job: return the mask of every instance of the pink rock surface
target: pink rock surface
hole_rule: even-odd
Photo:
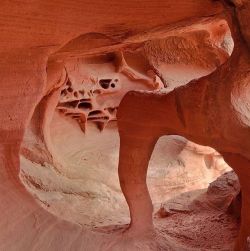
[[[241,226],[235,250],[247,250],[250,234],[249,209],[249,134],[249,105],[248,98],[250,33],[248,26],[250,4],[248,0],[232,1],[189,0],[183,1],[112,1],[108,3],[101,1],[5,1],[1,3],[0,40],[0,97],[0,190],[0,251],[58,250],[231,250],[238,231],[238,223],[233,215],[201,207],[185,216],[185,210],[166,219],[154,219],[155,228],[153,228],[153,207],[146,183],[146,178],[156,211],[160,203],[183,192],[191,192],[182,196],[181,207],[196,202],[199,191],[190,191],[207,187],[210,182],[229,169],[222,156],[239,176],[242,192]],[[229,199],[222,202],[220,195],[215,196],[211,187],[201,204],[210,203],[236,209],[232,200],[234,192],[225,187]],[[174,135],[160,140],[151,161],[148,177],[145,172],[157,138],[165,134]],[[117,118],[120,137],[120,154],[116,122]],[[121,189],[118,182],[117,167],[119,174]],[[131,216],[129,230],[127,224]],[[182,235],[189,230],[189,235]]]

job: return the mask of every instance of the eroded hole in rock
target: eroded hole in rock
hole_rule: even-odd
[[[107,233],[116,231],[114,225],[121,225],[129,223],[129,214],[127,205],[119,185],[117,172],[119,152],[119,138],[117,128],[117,111],[122,98],[131,90],[146,92],[167,93],[193,80],[209,74],[228,60],[230,53],[230,32],[226,23],[220,20],[218,23],[204,24],[193,30],[177,34],[141,42],[134,47],[124,47],[120,52],[111,47],[110,52],[104,51],[101,55],[69,57],[65,59],[65,79],[60,88],[59,95],[53,90],[49,99],[43,99],[36,109],[22,147],[21,168],[21,178],[25,186],[46,210],[59,217],[97,231]],[[190,250],[195,249],[205,250],[210,248],[210,243],[203,240],[214,238],[219,249],[231,247],[238,229],[237,220],[232,216],[226,214],[227,209],[238,192],[237,179],[233,174],[227,174],[208,188],[209,184],[231,169],[224,163],[222,156],[213,149],[198,145],[178,136],[163,136],[156,146],[150,162],[147,179],[149,189],[154,206],[155,225],[158,230]],[[221,31],[219,38],[213,34],[213,26]],[[225,234],[215,235],[222,226],[226,228]],[[195,220],[196,229],[189,225]],[[45,110],[44,117],[39,116]],[[204,227],[205,219],[209,223]],[[236,186],[229,186],[230,182]],[[211,233],[211,226],[215,226]]]
[[[91,116],[103,114],[103,112],[99,110],[94,110],[96,111],[92,111],[87,115]]]
[[[92,104],[87,102],[81,102],[78,106],[78,108],[85,110],[91,110],[92,108]]]
[[[66,108],[76,108],[79,102],[78,100],[74,101],[71,101],[63,103],[59,103],[58,108],[59,106],[59,110],[61,107]]]
[[[103,89],[108,89],[110,86],[110,84],[112,80],[110,79],[101,79],[99,82],[99,83]]]

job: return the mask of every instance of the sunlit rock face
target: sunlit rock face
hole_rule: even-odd
[[[250,233],[248,211],[249,207],[248,160],[249,104],[248,100],[249,54],[246,44],[249,40],[247,24],[249,5],[248,1],[221,1],[199,0],[146,2],[142,1],[111,1],[108,8],[107,3],[94,1],[69,3],[63,0],[12,3],[8,1],[2,5],[0,53],[1,94],[0,115],[0,210],[1,214],[0,231],[0,250],[16,251],[39,250],[95,250],[153,250],[234,250],[247,251]],[[150,141],[158,133],[157,142]],[[239,175],[239,180],[231,168]],[[241,193],[239,181],[243,185]]]

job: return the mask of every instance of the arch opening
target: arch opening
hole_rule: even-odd
[[[35,197],[45,209],[59,217],[85,226],[98,231],[106,231],[103,226],[129,223],[129,215],[125,200],[121,192],[117,175],[117,170],[119,150],[119,139],[116,121],[116,112],[122,97],[131,90],[168,92],[193,80],[209,74],[222,64],[226,62],[232,53],[233,42],[225,19],[219,22],[210,24],[205,31],[203,26],[198,30],[151,41],[146,41],[135,49],[129,46],[120,51],[114,50],[96,55],[66,57],[57,61],[53,58],[52,63],[60,65],[54,74],[60,76],[60,84],[53,82],[49,91],[37,108],[32,119],[29,129],[26,133],[26,139],[23,144],[21,161],[22,165],[20,176],[25,186]],[[148,183],[156,208],[161,209],[160,204],[178,194],[196,189],[204,188],[214,179],[228,169],[222,164],[218,167],[215,163],[219,162],[220,156],[211,149],[206,153],[198,153],[190,149],[192,143],[178,137],[172,136],[160,139],[151,161],[148,177]]]

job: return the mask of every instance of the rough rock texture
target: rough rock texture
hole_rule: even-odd
[[[235,173],[227,173],[214,182],[209,186],[209,190],[213,189],[216,193],[208,202],[209,191],[206,189],[193,191],[179,195],[163,203],[158,211],[154,214],[155,234],[147,237],[141,238],[130,238],[125,234],[119,238],[114,239],[110,246],[110,250],[119,250],[121,243],[125,244],[128,248],[133,249],[133,243],[138,248],[147,248],[151,246],[151,250],[233,250],[234,242],[239,230],[239,219],[227,213],[228,203],[237,195],[239,184]],[[219,208],[214,206],[219,204],[224,206]],[[224,196],[229,200],[225,201]],[[150,238],[153,243],[149,243]],[[145,247],[147,241],[149,242]]]
[[[242,224],[235,250],[247,250],[247,239],[250,235],[249,208],[248,134],[249,128],[248,99],[249,65],[248,48],[250,33],[247,26],[249,18],[249,0],[235,1],[237,18],[235,18],[231,1],[193,0],[179,1],[115,1],[107,2],[101,1],[29,1],[25,0],[17,1],[3,0],[1,4],[0,40],[0,97],[0,202],[0,251],[49,250],[204,250],[231,250],[237,231],[237,223],[232,215],[226,213],[207,216],[207,212],[192,212],[189,216],[173,215],[171,224],[155,218],[156,231],[152,231],[152,204],[147,192],[146,179],[146,167],[156,139],[163,134],[179,135],[199,144],[212,147],[218,151],[197,145],[177,136],[168,137],[160,141],[153,157],[148,179],[149,188],[156,208],[163,201],[179,193],[205,187],[214,179],[229,168],[223,161],[219,151],[237,173],[242,187]],[[125,201],[118,185],[117,169],[119,144],[116,129],[116,110],[125,94],[131,90],[141,90],[127,94],[119,107],[118,119],[121,141],[119,173],[122,190],[128,202],[131,218],[129,231],[122,225],[100,228],[100,225],[121,224],[128,223],[129,219]],[[198,237],[197,228],[186,238],[182,233],[190,230],[189,222],[194,221],[203,228],[206,220],[211,223]],[[210,237],[212,221],[218,230],[225,226],[223,234],[216,235],[214,246],[203,240]],[[231,202],[228,211],[238,212],[237,206],[240,196]],[[190,204],[195,198],[195,192],[190,198]],[[192,79],[202,79],[186,84]]]
[[[159,224],[164,231],[169,232],[171,236],[181,237],[179,241],[185,243],[186,247],[190,247],[190,251],[194,247],[204,250],[232,250],[233,244],[232,240],[235,238],[238,233],[238,229],[239,219],[230,217],[230,216],[227,212],[230,205],[239,193],[239,182],[235,173],[233,172],[226,173],[210,184],[207,190],[195,191],[189,192],[173,198],[162,204],[160,209],[156,214],[156,218],[161,219],[166,219]],[[221,245],[222,240],[226,246],[222,247]],[[172,224],[176,224],[173,228]],[[205,219],[206,224],[203,223]],[[224,231],[221,230],[223,226]]]

